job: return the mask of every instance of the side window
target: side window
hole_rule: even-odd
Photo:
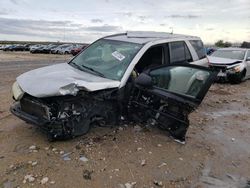
[[[190,97],[196,98],[201,91],[201,90],[206,83],[209,78],[210,74],[210,72],[206,70],[201,70],[197,68],[176,66],[168,66],[170,67],[165,67],[152,70],[150,73],[154,86],[164,90],[183,95],[192,96]]]
[[[205,49],[201,40],[193,40],[189,41],[195,50],[197,54],[199,59],[202,59],[206,57],[206,54]]]
[[[147,68],[164,64],[164,47],[160,45],[161,46],[155,46],[148,49],[143,55],[135,67],[136,71],[139,73],[143,72],[143,70],[147,69]]]
[[[181,41],[179,42],[173,42],[169,43],[170,53],[170,62],[173,63],[182,63],[191,62],[193,61],[189,50],[186,44],[184,43],[186,42]]]
[[[250,59],[250,50],[248,50],[247,55],[247,57],[245,58]],[[248,61],[249,61],[249,60],[248,59]]]

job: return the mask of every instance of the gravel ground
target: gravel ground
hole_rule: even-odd
[[[127,125],[111,128],[94,128],[86,135],[72,140],[56,142],[48,142],[45,135],[38,131],[34,126],[27,124],[9,113],[9,107],[12,102],[10,90],[17,75],[32,69],[51,64],[63,62],[69,60],[72,56],[43,55],[21,52],[9,53],[0,51],[0,174],[0,187],[57,187],[61,188],[68,187],[94,187],[98,188],[109,187],[115,188],[142,187],[147,187],[224,188],[250,188],[250,84],[250,80],[238,85],[222,84],[214,84],[198,109],[190,115],[190,127],[187,134],[187,141],[185,145],[178,144],[168,137],[167,133],[153,127],[149,129],[139,125]]]

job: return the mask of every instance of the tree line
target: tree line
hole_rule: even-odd
[[[227,41],[219,40],[215,43],[216,48],[217,47],[221,47],[219,48],[226,47],[231,47],[232,45],[232,43]],[[245,48],[250,48],[250,42],[248,42],[244,41],[241,45],[240,47]]]

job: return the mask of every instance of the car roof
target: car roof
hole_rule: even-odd
[[[127,31],[129,32],[113,35],[104,37],[104,39],[108,39],[120,41],[136,43],[143,44],[148,43],[154,41],[164,40],[168,39],[170,40],[174,39],[179,40],[200,40],[200,38],[199,37],[186,35],[176,34],[162,32],[146,31]]]

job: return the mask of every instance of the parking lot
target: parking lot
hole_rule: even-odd
[[[121,125],[111,128],[94,128],[87,135],[71,140],[56,142],[49,142],[44,135],[33,126],[26,123],[10,114],[9,109],[12,102],[11,95],[11,86],[17,76],[22,73],[32,69],[48,65],[67,61],[73,57],[69,55],[32,54],[28,52],[6,52],[0,51],[0,159],[0,187],[86,187],[109,187],[120,188],[132,186],[137,187],[211,187],[215,188],[219,187],[245,188],[250,187],[250,97],[250,79],[238,85],[222,84],[214,84],[198,109],[190,115],[190,127],[187,134],[187,141],[185,145],[174,142],[167,133],[155,127],[144,127],[140,125]],[[42,184],[47,180],[47,185]]]

